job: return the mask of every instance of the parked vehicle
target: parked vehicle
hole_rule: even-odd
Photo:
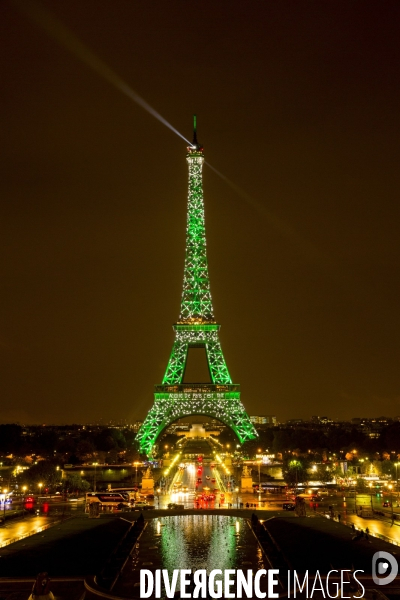
[[[364,518],[372,518],[373,516],[373,511],[370,506],[366,505],[361,505],[357,506],[356,511],[358,516]]]
[[[129,500],[129,496],[125,493],[115,492],[87,492],[86,495],[86,504],[87,510],[90,505],[94,503],[98,503],[101,507],[105,507],[118,508],[119,505],[129,508],[131,504]],[[80,500],[77,498],[69,498],[68,500],[71,502],[77,502]]]

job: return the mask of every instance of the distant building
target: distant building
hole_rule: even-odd
[[[328,424],[332,423],[332,419],[330,419],[326,416],[312,416],[311,418],[311,422],[315,424]]]
[[[277,425],[277,420],[276,416],[272,415],[266,415],[262,416],[250,416],[250,421],[255,425]]]
[[[370,418],[360,417],[356,417],[351,419],[351,424],[359,431],[363,433],[373,439],[376,439],[380,437],[381,432],[384,427],[392,423],[393,423],[394,419],[382,416],[380,417]]]

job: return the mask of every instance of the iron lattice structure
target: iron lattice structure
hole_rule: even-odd
[[[257,434],[240,400],[240,386],[232,382],[223,354],[218,335],[220,325],[215,321],[212,304],[207,260],[202,175],[204,159],[203,148],[197,143],[196,126],[195,122],[193,146],[188,147],[186,158],[189,170],[188,204],[184,276],[180,315],[177,323],[173,326],[175,333],[175,340],[162,384],[155,386],[154,403],[139,431],[137,437],[141,451],[150,454],[157,439],[164,429],[180,418],[196,415],[205,415],[219,420],[232,429],[242,443],[247,440],[256,438]],[[210,376],[212,383],[183,383],[189,347],[203,347],[206,351]]]

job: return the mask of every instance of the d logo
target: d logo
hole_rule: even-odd
[[[398,565],[397,561],[394,556],[389,553],[383,551],[379,551],[373,555],[372,564],[372,576],[373,580],[376,585],[386,585],[392,582],[396,577],[398,573]]]

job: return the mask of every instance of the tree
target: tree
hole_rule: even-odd
[[[395,476],[395,472],[396,470],[395,463],[390,460],[381,460],[380,462],[379,460],[380,466],[380,472],[385,475],[389,475],[392,478],[396,477]]]
[[[308,469],[308,461],[304,460],[296,459],[289,458],[284,460],[282,471],[284,479],[287,484],[292,486],[296,486],[301,483],[307,485],[309,480]]]
[[[102,451],[108,452],[117,446],[117,444],[114,438],[110,429],[106,428],[101,431],[97,436],[96,434],[95,441],[96,449]]]
[[[54,486],[61,481],[61,476],[55,465],[48,461],[39,461],[38,463],[33,465],[28,469],[22,472],[18,477],[18,482],[22,484],[27,484],[37,492],[40,483],[43,489]]]
[[[78,457],[82,460],[92,457],[93,453],[95,449],[93,444],[88,440],[83,439],[78,442],[76,449],[76,453]]]
[[[396,455],[400,453],[400,422],[396,422],[383,428],[379,439],[381,450],[385,450],[389,453],[394,452]]]
[[[272,447],[274,452],[280,452],[282,453],[290,449],[292,449],[296,446],[292,446],[292,440],[290,434],[294,432],[284,429],[279,429],[274,432],[274,437]]]
[[[47,456],[53,456],[58,443],[58,437],[56,432],[52,430],[45,427],[41,427],[36,430],[36,432],[31,441],[33,451],[37,454],[41,454]]]
[[[16,424],[0,424],[0,453],[9,454],[15,454],[20,448],[22,444],[22,427]]]
[[[70,492],[85,492],[89,491],[90,487],[91,487],[89,482],[81,477],[81,475],[77,473],[69,472],[65,480],[65,488]]]
[[[316,480],[318,480],[322,482],[323,483],[328,483],[332,481],[333,479],[333,473],[331,469],[329,467],[325,466],[320,466],[317,471],[316,474]]]

